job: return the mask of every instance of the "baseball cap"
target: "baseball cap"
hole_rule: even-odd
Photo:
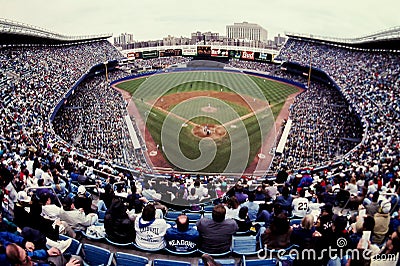
[[[86,190],[86,188],[82,185],[81,184],[78,188],[78,194],[85,194]]]
[[[24,191],[19,191],[17,195],[17,199],[18,201],[25,202],[29,203],[31,201],[31,197],[27,195],[28,194]]]
[[[386,200],[383,200],[380,204],[380,208],[382,213],[386,214],[390,212],[391,208],[391,204],[390,201]]]

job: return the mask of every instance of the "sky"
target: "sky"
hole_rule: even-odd
[[[135,40],[141,41],[161,39],[169,35],[177,37],[190,37],[191,33],[198,31],[204,32],[209,31],[226,35],[226,25],[244,21],[258,24],[268,30],[268,39],[272,39],[279,33],[284,34],[284,32],[301,33],[332,37],[358,37],[400,25],[400,0],[394,0],[256,0],[140,0],[63,0],[0,0],[0,17],[36,26],[65,35],[90,35],[110,33],[117,37],[120,33],[132,33]]]

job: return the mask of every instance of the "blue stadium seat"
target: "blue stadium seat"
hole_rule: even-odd
[[[165,216],[164,219],[171,221],[175,221],[178,216],[182,214],[182,212],[180,211],[168,211]]]
[[[190,262],[186,262],[173,260],[159,259],[155,259],[153,262],[153,266],[191,266],[191,264]]]
[[[77,240],[72,238],[72,240],[71,244],[68,248],[64,253],[69,253],[73,255],[77,255],[79,254],[82,247],[82,244]],[[60,240],[65,240],[70,239],[70,237],[60,234],[59,237]]]
[[[213,210],[214,209],[214,205],[206,205],[203,207],[203,211],[206,212],[210,212],[210,214]]]
[[[220,266],[236,266],[236,263],[234,259],[216,259],[214,260],[222,265]],[[202,260],[203,259],[199,259],[198,266],[203,266],[205,265]]]
[[[248,260],[244,258],[243,265],[248,266],[276,266],[277,264],[276,258],[275,260],[274,258],[268,259],[256,259]]]
[[[186,212],[188,213],[184,213],[186,214],[188,218],[190,223],[194,223],[198,221],[200,218],[201,220],[202,214],[198,212]]]
[[[102,265],[109,266],[112,264],[112,260],[113,258],[112,254],[109,250],[90,244],[88,244],[84,243],[80,253],[80,255],[88,265]]]
[[[196,249],[192,251],[183,252],[175,251],[171,250],[166,247],[167,248],[164,248],[165,251],[173,255],[181,256],[190,255],[191,255],[197,252],[197,249]]]
[[[145,248],[141,247],[134,242],[131,244],[137,249],[141,251],[148,252],[158,252],[163,249],[153,249]]]
[[[113,241],[106,237],[105,236],[105,240],[109,243],[113,245],[121,247],[128,246],[132,245],[132,242],[124,243],[120,243]]]
[[[296,225],[300,225],[302,220],[303,219],[291,219],[290,222],[290,226]]]
[[[208,218],[212,219],[212,213],[210,212],[205,212],[203,215],[204,218]]]
[[[241,255],[253,255],[257,254],[256,241],[256,236],[233,236],[232,239],[232,251],[234,254]]]
[[[148,264],[149,262],[148,258],[140,256],[133,254],[126,253],[122,252],[116,252],[114,255],[115,260],[116,262],[115,266],[124,266],[131,265],[140,266],[144,266]]]
[[[219,253],[210,253],[203,251],[199,249],[197,250],[202,254],[208,254],[213,257],[222,257],[230,255],[231,251],[231,250],[225,252]]]

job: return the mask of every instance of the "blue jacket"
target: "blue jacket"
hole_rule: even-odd
[[[187,252],[192,251],[197,249],[197,245],[199,237],[199,232],[195,229],[190,227],[187,231],[183,232],[179,231],[176,227],[172,227],[168,229],[167,228],[166,235],[164,236],[166,243],[166,247],[170,250],[180,252]]]
[[[26,242],[25,239],[20,236],[7,232],[0,232],[0,245],[1,243],[2,247],[0,250],[0,265],[5,266],[11,265],[10,264],[7,258],[5,253],[5,249],[9,244],[14,243],[22,247],[24,247]],[[36,250],[32,252],[28,251],[27,254],[30,257],[35,260],[45,260],[49,257],[47,251],[42,249],[43,250]],[[43,265],[47,265],[45,264],[40,264]]]

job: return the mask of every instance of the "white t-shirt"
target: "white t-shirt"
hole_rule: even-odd
[[[156,219],[151,223],[148,221],[144,221],[140,215],[135,220],[135,225],[136,237],[135,241],[138,246],[149,249],[163,249],[165,246],[164,236],[165,236],[167,229],[171,226],[163,219]]]
[[[295,198],[292,203],[292,215],[298,217],[303,217],[308,213],[309,209],[309,203],[308,199],[300,197],[299,198]]]

